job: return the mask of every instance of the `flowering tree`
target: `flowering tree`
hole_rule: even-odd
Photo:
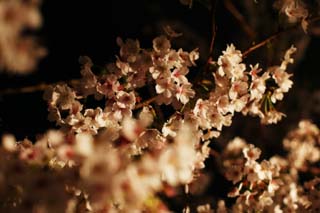
[[[190,46],[188,51],[175,47],[176,41],[183,40],[185,33],[176,32],[170,25],[163,26],[163,34],[157,36],[145,47],[137,39],[115,39],[120,51],[113,60],[104,66],[96,65],[87,55],[79,58],[81,78],[70,81],[3,91],[8,93],[44,90],[43,97],[47,104],[48,120],[55,123],[56,127],[48,130],[33,141],[28,139],[18,140],[11,134],[4,134],[2,138],[0,169],[0,207],[3,212],[167,212],[175,211],[194,212],[319,212],[319,192],[320,131],[311,120],[302,120],[290,129],[283,140],[281,150],[268,150],[268,156],[263,154],[263,141],[251,144],[240,138],[236,131],[224,132],[234,123],[240,122],[237,116],[258,118],[250,121],[263,125],[278,124],[287,116],[280,109],[285,96],[293,86],[291,67],[301,54],[298,49],[307,45],[299,40],[294,43],[282,38],[280,45],[274,47],[274,54],[282,54],[276,63],[266,63],[266,57],[249,58],[258,48],[273,44],[279,37],[293,31],[301,36],[317,30],[319,3],[311,1],[289,0],[279,0],[266,3],[249,0],[240,3],[229,0],[221,1],[204,1],[180,0],[181,4],[191,7],[203,3],[203,10],[211,14],[211,34],[205,59],[201,58],[201,48]],[[3,32],[0,36],[0,65],[6,70],[17,73],[28,72],[35,68],[37,60],[44,56],[46,52],[33,37],[25,37],[23,29],[40,27],[39,1],[17,1],[10,0],[0,2],[0,28]],[[231,13],[249,39],[257,40],[259,31],[264,23],[252,21],[258,9],[267,13],[269,7],[278,12],[279,22],[283,26],[275,33],[241,51],[235,42],[228,44],[218,53],[216,45],[219,41],[219,20],[218,11],[221,6]],[[207,189],[213,186],[225,188],[225,193],[215,193]],[[230,134],[232,139],[224,143],[225,135]],[[239,46],[244,38],[239,36]],[[247,9],[247,16],[241,13]]]

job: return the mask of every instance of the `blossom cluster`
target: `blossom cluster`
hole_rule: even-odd
[[[184,125],[178,132],[173,142],[166,140],[162,144],[152,148],[138,159],[133,159],[127,152],[127,147],[123,144],[118,145],[112,142],[112,137],[107,142],[105,137],[94,138],[89,134],[81,133],[73,137],[57,130],[52,130],[48,132],[34,144],[26,139],[22,141],[16,142],[13,136],[7,135],[2,138],[1,157],[7,161],[1,161],[1,189],[2,210],[7,211],[25,212],[31,210],[35,212],[77,212],[81,211],[130,212],[150,211],[155,212],[170,212],[165,204],[156,196],[156,192],[163,191],[170,194],[174,186],[190,183],[194,177],[192,172],[201,159],[196,157],[202,153],[194,151],[199,144],[189,125]],[[293,145],[286,157],[274,156],[268,160],[258,161],[261,154],[261,150],[239,138],[230,141],[224,150],[221,157],[226,178],[237,185],[228,195],[237,198],[234,205],[227,208],[224,201],[220,200],[215,208],[217,212],[245,212],[249,211],[290,212],[298,212],[307,211],[316,212],[319,208],[319,178],[313,178],[301,184],[299,180],[300,172],[314,172],[312,171],[299,170],[291,156],[295,152],[298,159],[307,158],[308,150],[297,152],[302,148],[293,144],[305,141],[314,141],[319,147],[319,129],[309,121],[302,121],[297,129],[290,132],[283,142],[285,148],[289,142]],[[210,204],[197,206],[197,212],[207,213],[214,212]],[[311,163],[320,163],[318,158]],[[183,212],[191,212],[188,207]]]
[[[2,152],[7,159],[16,158],[10,165],[3,164],[1,184],[4,188],[4,198],[11,188],[15,189],[12,196],[6,198],[2,208],[25,211],[27,209],[37,212],[76,212],[81,211],[104,212],[170,212],[167,207],[157,194],[161,193],[169,197],[177,193],[179,186],[185,186],[185,191],[189,192],[189,185],[196,181],[205,165],[205,161],[210,155],[210,143],[214,137],[218,137],[223,126],[230,126],[236,112],[260,117],[263,124],[277,123],[284,115],[277,111],[274,106],[292,86],[291,75],[286,72],[287,66],[294,61],[291,55],[296,49],[292,47],[287,50],[280,65],[271,67],[263,72],[259,65],[251,66],[249,72],[242,60],[242,54],[231,43],[216,62],[210,63],[213,88],[208,93],[207,98],[200,97],[193,88],[193,82],[188,80],[188,74],[199,57],[197,49],[187,52],[181,49],[175,50],[171,48],[171,40],[175,37],[173,33],[155,38],[152,43],[153,49],[141,49],[139,41],[131,39],[116,39],[121,50],[115,62],[107,65],[96,73],[95,66],[89,57],[80,57],[82,78],[73,85],[58,84],[49,88],[43,96],[48,105],[49,114],[48,118],[61,127],[57,130],[50,130],[34,143],[26,139],[18,142],[10,135],[4,136]],[[233,167],[233,161],[225,164],[228,168],[227,179],[240,184],[232,195],[241,197],[236,202],[237,206],[246,205],[256,209],[262,209],[270,206],[281,181],[279,179],[279,166],[270,161],[256,162],[261,152],[252,146],[241,146],[245,158],[240,161],[241,165]],[[159,105],[169,105],[176,110],[172,115],[164,118],[159,109]],[[199,212],[211,211],[209,204],[198,208]],[[35,197],[26,195],[37,190],[42,190]],[[147,97],[144,88],[148,88],[153,97]],[[10,177],[13,175],[23,177],[23,180]],[[221,200],[219,209],[226,208]],[[61,199],[51,204],[54,197]],[[50,191],[50,195],[42,195],[46,191]],[[37,172],[45,173],[38,177]],[[95,104],[96,108],[88,107]]]
[[[312,175],[315,167],[309,166],[305,166],[306,163],[314,164],[319,162],[319,130],[317,126],[306,120],[299,122],[299,129],[292,130],[283,141],[284,148],[288,150],[287,156],[279,156],[275,155],[268,160],[264,160],[259,163],[257,160],[261,153],[260,149],[251,144],[248,145],[242,138],[236,138],[229,142],[222,155],[222,162],[225,172],[225,177],[237,185],[227,196],[238,198],[235,203],[229,210],[233,212],[245,212],[249,209],[251,211],[286,212],[317,212],[319,209],[319,200],[317,200],[319,195],[319,178]],[[308,181],[301,183],[301,175],[310,173],[312,178]],[[315,146],[310,150],[309,145]]]
[[[276,109],[278,104],[293,85],[288,67],[295,61],[293,55],[297,49],[293,45],[285,51],[281,61],[274,66],[264,67],[258,63],[246,64],[245,55],[231,43],[215,60],[212,55],[204,66],[198,66],[199,48],[188,51],[174,48],[174,40],[182,34],[165,27],[166,34],[153,38],[151,48],[142,48],[138,40],[116,38],[120,50],[114,62],[98,67],[87,55],[79,58],[81,79],[49,86],[43,95],[48,107],[48,119],[56,124],[56,129],[49,130],[32,141],[28,139],[20,140],[9,134],[3,135],[0,148],[0,212],[67,213],[90,212],[126,213],[151,212],[167,213],[172,212],[170,201],[182,197],[202,195],[217,173],[229,183],[227,195],[209,196],[210,201],[204,200],[195,204],[185,199],[181,205],[184,213],[271,212],[320,212],[320,129],[309,120],[302,120],[296,129],[291,130],[282,141],[284,153],[265,159],[264,149],[258,143],[250,144],[240,137],[235,137],[220,151],[214,150],[216,139],[221,135],[224,128],[231,125],[236,114],[258,117],[263,125],[278,123],[286,115]],[[0,68],[22,73],[30,72],[45,53],[33,37],[25,35],[25,30],[36,30],[42,25],[42,19],[39,13],[40,0],[0,0]],[[306,32],[311,11],[304,0],[276,0],[273,5],[292,23],[300,22]],[[194,0],[180,0],[183,5],[193,6]],[[212,171],[205,171],[206,166],[212,161],[214,165]],[[216,8],[211,0],[210,9],[214,16]]]
[[[305,32],[307,32],[308,24],[307,17],[308,19],[309,13],[306,4],[301,0],[278,0],[276,1],[275,1],[274,5],[278,10],[279,8],[279,12],[285,14],[287,17],[289,22],[291,23],[295,23],[301,21],[301,26]]]

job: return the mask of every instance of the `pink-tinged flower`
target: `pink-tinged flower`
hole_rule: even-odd
[[[156,83],[157,83],[155,88],[156,88],[157,95],[158,94],[162,94],[167,98],[171,98],[175,90],[175,85],[172,80],[172,78],[168,77],[167,78],[157,79]]]
[[[243,166],[241,165],[231,165],[231,166],[227,168],[227,170],[225,174],[226,179],[233,182],[233,184],[237,183],[237,182],[241,181],[244,175],[243,170]]]
[[[259,175],[260,180],[270,180],[271,182],[273,175],[274,177],[273,172],[275,165],[273,165],[268,161],[264,160],[260,163],[261,167],[259,171],[257,171],[258,177]]]
[[[158,63],[151,67],[150,68],[149,70],[152,75],[153,79],[166,78],[170,76],[171,74],[170,69],[167,64],[166,64],[162,62],[160,63]]]
[[[167,145],[166,140],[162,135],[157,129],[147,129],[141,133],[135,142],[136,146],[137,146],[140,148],[148,148],[148,150],[157,152],[157,151],[161,150]]]
[[[247,206],[254,205],[255,201],[254,196],[258,193],[256,192],[252,192],[248,190],[247,190],[237,199],[243,200],[244,202]],[[235,201],[238,202],[238,201],[239,200]]]
[[[79,124],[81,125],[82,123],[82,128],[81,126],[82,131],[85,131],[85,129],[93,134],[97,134],[97,132],[100,128],[105,127],[106,127],[107,114],[105,112],[101,111],[103,110],[99,107],[95,109],[87,109],[85,110],[83,119]]]
[[[83,56],[79,58],[79,62],[81,63],[81,74],[82,78],[80,84],[81,95],[86,96],[93,94],[96,92],[97,79],[96,77],[91,70],[91,68],[93,64],[90,58],[86,56]]]
[[[104,95],[108,98],[113,98],[115,95],[120,89],[120,83],[119,83],[117,78],[116,75],[112,74],[111,74],[107,76],[106,76],[99,81],[101,82],[98,82],[96,88],[98,92]]]
[[[238,98],[239,97],[240,97],[248,92],[248,83],[244,81],[237,81],[233,82],[229,91],[229,96],[231,100],[234,100]]]
[[[262,207],[262,209],[268,206],[271,206],[273,203],[272,194],[270,194],[266,191],[265,191],[262,193],[263,194],[259,196],[259,204],[258,204],[261,209]]]
[[[180,67],[182,68],[177,68],[172,72],[171,76],[175,82],[177,82],[179,84],[183,84],[188,82],[188,78],[187,80],[186,75],[188,74],[189,70],[187,67]]]
[[[144,71],[137,71],[135,72],[134,72],[130,75],[128,76],[127,80],[128,86],[126,87],[131,88],[139,88],[145,86],[146,82],[146,72]]]
[[[169,40],[168,40],[166,36],[160,36],[156,38],[153,41],[153,49],[157,52],[163,54],[169,52],[170,48],[171,48],[171,44]]]
[[[122,122],[122,133],[126,138],[127,139],[132,142],[135,141],[144,130],[145,127],[141,125],[138,121],[134,119],[129,117],[125,117]]]
[[[95,151],[95,154],[91,155],[84,161],[83,165],[81,165],[80,172],[81,177],[85,180],[90,180],[91,183],[98,182],[104,183],[107,184],[107,182],[105,181],[107,177],[109,177],[115,173],[119,169],[120,165],[120,160],[118,155],[116,151],[114,150],[107,150],[109,151],[103,150],[105,151],[101,150],[99,151]]]
[[[254,99],[258,100],[262,99],[263,95],[264,94],[266,90],[266,86],[265,81],[270,78],[269,72],[265,72],[261,77],[257,76],[258,77],[252,77],[253,79],[250,85],[249,92],[250,90],[250,100],[254,100]]]
[[[127,107],[125,108],[119,107],[119,106],[116,101],[116,103],[114,103],[111,109],[111,111],[108,111],[108,114],[114,119],[118,121],[120,121],[124,118],[127,117],[131,117],[132,115],[132,111],[131,109]]]
[[[152,107],[150,106],[145,106],[139,114],[139,123],[145,127],[150,126],[152,123],[154,119],[154,115],[152,111],[153,111]]]
[[[249,99],[249,95],[247,94],[248,95],[243,95],[243,96],[237,99],[233,100],[232,99],[231,106],[233,107],[234,111],[239,112],[240,112],[245,108],[247,103],[248,103]],[[233,113],[232,111],[229,112]]]
[[[219,64],[218,73],[220,76],[225,76],[226,73],[231,73],[232,65],[228,58],[226,57],[220,56],[218,60],[218,66]]]
[[[237,50],[236,49],[234,45],[232,44],[228,45],[227,44],[227,48],[224,52],[223,50],[223,55],[228,57],[230,60],[232,64],[237,64],[241,62],[242,60],[242,56],[241,51]]]
[[[66,163],[70,163],[72,166],[74,163],[74,161],[76,157],[76,153],[73,146],[65,144],[64,144],[57,149],[57,153],[58,159]]]
[[[61,131],[53,130],[49,130],[46,134],[47,139],[47,143],[48,147],[53,148],[57,147],[62,144],[63,144],[65,140],[65,136],[63,132]]]
[[[245,69],[245,64],[241,63],[242,59],[242,55],[240,51],[235,49],[235,48],[232,43],[230,46],[228,44],[226,51],[223,51],[223,55],[218,58],[218,62],[217,62],[219,66],[218,70],[218,74],[221,76],[225,75],[233,81],[236,80],[243,78]]]
[[[273,194],[280,188],[280,186],[284,184],[280,179],[271,179],[273,180],[269,181],[268,187],[267,189],[268,193]]]
[[[260,77],[259,76],[258,74],[262,71],[261,70],[263,69],[259,68],[259,64],[258,63],[254,66],[250,65],[251,71],[250,69],[249,73],[252,79],[252,81]]]
[[[227,213],[228,211],[224,200],[219,200],[217,204],[217,209],[216,213]]]
[[[76,96],[75,92],[71,88],[64,84],[62,85],[57,85],[49,90],[48,89],[44,95],[44,99],[48,101],[51,107],[57,107],[63,110],[67,110],[72,108],[72,105],[75,100]]]
[[[296,22],[302,19],[306,19],[308,15],[308,11],[302,1],[286,0],[278,0],[277,2],[276,0],[275,7],[277,8],[288,17],[288,21],[292,23]]]
[[[123,109],[127,108],[132,109],[134,108],[136,102],[136,98],[134,92],[132,92],[128,93],[123,91],[119,91],[116,96],[116,103],[118,107]]]
[[[140,50],[140,44],[138,40],[128,39],[126,39],[125,44],[120,37],[117,38],[117,43],[120,47],[120,55],[122,59],[131,63],[135,62],[138,54]]]
[[[289,79],[292,75],[293,74],[289,74],[283,70],[279,69],[275,69],[272,74],[273,79],[274,79],[280,88],[282,92],[288,92],[289,90],[292,86],[293,82]]]
[[[273,123],[275,124],[282,119],[283,115],[284,116],[286,115],[278,111],[274,110],[271,110],[267,112],[261,120],[261,123],[266,124],[273,124]]]
[[[87,133],[79,133],[81,134],[77,134],[75,138],[75,148],[74,148],[76,153],[81,156],[88,157],[92,154],[93,154],[94,150],[93,138],[91,134]]]
[[[187,104],[185,103],[189,102],[189,99],[193,97],[194,97],[195,93],[194,90],[191,89],[192,86],[191,83],[186,83],[181,85],[177,88],[176,92],[176,96],[177,100],[181,102],[183,104]]]
[[[208,113],[207,114],[208,119],[210,122],[211,126],[215,128],[220,131],[221,131],[223,126],[230,126],[232,122],[231,117],[232,119],[232,115],[230,114],[224,116],[219,113],[216,109],[209,109]]]
[[[135,62],[131,64],[133,70],[140,72],[147,72],[149,69],[153,64],[151,53],[146,50],[142,50],[140,54],[137,55],[137,58]]]
[[[173,116],[163,125],[162,132],[165,137],[169,136],[174,137],[176,137],[178,130],[180,129],[183,122],[182,116],[179,114],[177,114]]]
[[[6,151],[11,152],[15,151],[17,147],[17,143],[15,137],[12,135],[10,135],[6,134],[8,135],[3,135],[2,138],[2,146]]]
[[[129,63],[121,61],[119,58],[117,58],[116,63],[117,69],[118,67],[121,72],[121,75],[125,76],[129,74],[127,73],[131,73],[133,70]]]
[[[284,94],[281,88],[276,88],[278,89],[275,89],[270,97],[272,103],[276,103],[278,99],[279,100],[282,100],[284,96]]]
[[[192,134],[192,130],[191,132],[187,125],[183,125],[180,129],[175,138],[175,142],[169,147],[164,152],[160,157],[160,168],[162,172],[162,180],[166,181],[169,185],[173,186],[177,186],[179,184],[186,184],[191,182],[193,178],[193,174],[194,166],[197,161],[195,148],[194,147],[195,143],[195,139]]]
[[[213,74],[213,75],[215,79],[215,83],[217,87],[216,91],[217,90],[221,90],[223,91],[228,90],[229,87],[230,89],[230,81],[225,75],[224,77],[219,75],[220,74],[214,73]]]
[[[197,213],[213,213],[214,211],[215,210],[211,209],[210,204],[204,204],[206,205],[201,205],[197,207]]]
[[[173,67],[177,68],[184,67],[183,60],[180,56],[178,52],[175,50],[170,50],[170,52],[169,53],[165,55],[164,60],[169,68],[170,69],[175,68]]]
[[[185,66],[189,67],[194,66],[196,66],[195,61],[198,60],[199,56],[199,54],[198,49],[195,49],[190,52],[190,53],[183,51],[184,50],[180,48],[178,51],[178,53],[182,60],[182,65]]]
[[[297,48],[296,48],[292,45],[286,52],[284,56],[283,60],[280,67],[282,70],[286,70],[288,65],[288,64],[292,64],[294,61],[293,57],[292,59],[291,56],[292,54],[296,52]]]
[[[206,128],[207,129],[211,127],[210,122],[208,119],[207,114],[208,111],[210,106],[208,101],[206,100],[198,99],[195,106],[193,110],[193,114],[195,115],[200,127],[202,128]]]
[[[234,109],[234,108],[230,103],[230,101],[228,95],[222,95],[224,96],[220,96],[217,101],[217,108],[219,112],[220,113],[224,115],[228,113],[228,112],[233,113]]]
[[[194,66],[196,66],[196,65],[195,61],[199,59],[199,53],[198,49],[193,49],[195,50],[192,50],[189,54],[190,63]]]
[[[244,157],[249,161],[254,161],[258,159],[260,157],[261,151],[259,148],[254,147],[254,145],[250,144],[248,145],[250,146],[245,147],[243,150]]]
[[[257,182],[261,180],[260,179],[258,175],[258,173],[261,169],[261,165],[255,161],[247,161],[244,168],[244,172],[247,176],[247,181],[248,181],[252,184]]]
[[[229,154],[237,156],[238,155],[242,152],[242,151],[247,145],[247,144],[243,139],[239,137],[235,137],[232,141],[229,142],[225,149],[225,152]]]

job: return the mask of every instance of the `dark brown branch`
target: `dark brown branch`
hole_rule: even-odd
[[[208,62],[209,62],[213,59],[212,58],[214,48],[214,46],[216,35],[216,28],[217,30],[216,23],[216,12],[217,4],[218,0],[212,0],[211,3],[211,8],[210,12],[211,20],[211,38],[209,50]]]
[[[157,96],[156,96],[154,97],[153,97],[145,101],[140,103],[135,106],[135,109],[139,109],[145,106],[147,106],[156,100]]]
[[[251,27],[246,21],[244,17],[238,10],[232,2],[231,0],[225,0],[224,3],[224,4],[226,8],[234,17],[240,24],[240,25],[245,33],[252,39],[256,37],[256,33],[255,32]]]
[[[41,91],[43,91],[47,89],[52,86],[56,85],[60,83],[66,83],[72,85],[79,83],[80,80],[78,79],[72,79],[74,80],[67,81],[63,81],[49,84],[47,83],[43,83],[35,85],[28,86],[19,88],[9,88],[0,90],[0,95],[9,95],[16,94],[31,93]]]
[[[279,31],[272,35],[255,45],[244,51],[242,55],[245,58],[248,54],[261,47],[265,45],[275,39],[279,36],[290,31],[295,29],[299,27],[301,27],[300,23],[299,23],[295,25],[286,29]],[[320,20],[320,16],[318,17],[311,18],[307,20],[309,24],[310,24],[319,20]]]

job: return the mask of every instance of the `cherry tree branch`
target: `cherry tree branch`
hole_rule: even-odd
[[[232,2],[231,0],[225,0],[224,3],[224,4],[226,8],[234,17],[240,24],[240,25],[245,33],[252,39],[256,37],[256,33],[255,32],[251,27],[246,21],[244,17],[235,6]]]
[[[265,39],[253,46],[249,48],[242,53],[242,55],[244,58],[249,54],[259,48],[262,47],[267,44],[273,40],[277,38],[281,35],[297,28],[301,26],[300,23],[293,26],[283,30],[279,31]],[[318,17],[311,18],[307,20],[309,24],[320,20],[320,16]]]

